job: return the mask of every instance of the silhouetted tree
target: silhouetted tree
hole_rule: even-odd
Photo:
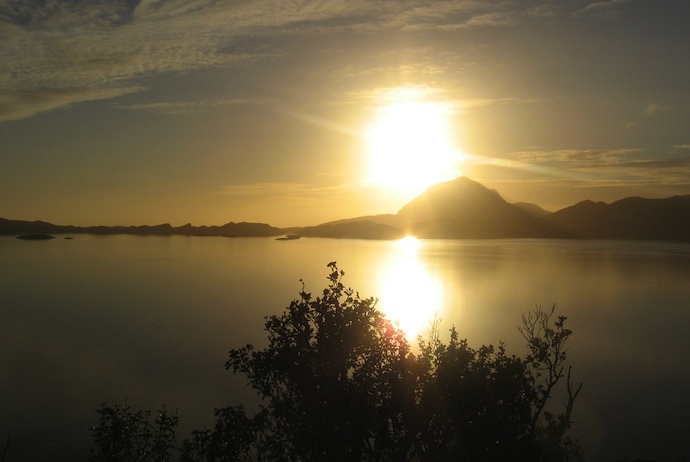
[[[98,411],[100,423],[91,430],[95,446],[89,459],[90,462],[166,462],[172,460],[172,454],[177,450],[175,428],[178,423],[177,414],[170,414],[164,407],[151,422],[151,411],[132,411],[126,401],[124,405],[117,405],[110,407],[104,403]]]
[[[260,436],[260,444],[254,444],[252,456],[259,459],[278,460],[356,460],[380,459],[385,454],[395,455],[406,449],[398,444],[407,427],[402,420],[404,414],[396,410],[405,398],[414,396],[415,378],[407,376],[415,366],[404,334],[393,326],[376,308],[374,298],[363,299],[351,289],[346,289],[341,282],[342,274],[332,262],[329,286],[315,299],[302,289],[299,300],[294,300],[282,315],[268,317],[265,324],[269,340],[268,348],[256,352],[251,344],[231,351],[226,367],[245,374],[264,401],[260,412],[243,426],[241,433]],[[261,432],[251,430],[257,420],[261,421]],[[236,445],[226,448],[235,455]],[[210,443],[209,452],[218,453]]]
[[[523,317],[520,329],[531,351],[525,358],[508,355],[503,344],[472,349],[454,327],[446,344],[435,328],[427,340],[420,339],[416,355],[402,332],[376,309],[376,299],[364,298],[341,283],[344,272],[331,262],[327,286],[317,298],[306,292],[303,285],[299,295],[282,314],[265,317],[268,346],[258,351],[250,344],[230,351],[226,368],[245,375],[262,400],[257,411],[249,414],[241,404],[216,410],[213,429],[195,431],[181,446],[181,460],[191,462],[268,461],[575,461],[582,459],[581,447],[565,435],[571,423],[572,407],[582,386],[573,387],[570,368],[565,375],[566,343],[572,332],[565,328],[565,316],[552,321],[554,309],[543,311],[539,306]],[[148,423],[149,413],[132,413],[128,407],[101,407],[99,425],[93,432],[98,448],[91,460],[167,460],[174,445],[174,429],[178,419],[162,411],[154,425]],[[566,403],[561,413],[554,413],[549,404],[558,383],[565,377]]]
[[[184,443],[183,460],[225,461],[230,460],[350,461],[373,460],[408,461],[579,460],[582,452],[577,444],[564,436],[570,426],[572,407],[580,387],[573,391],[568,371],[566,410],[557,416],[545,410],[554,388],[562,377],[566,358],[564,344],[572,332],[564,328],[564,316],[551,325],[553,310],[546,312],[539,307],[524,317],[521,331],[532,352],[525,359],[507,355],[504,347],[483,346],[474,351],[453,327],[447,345],[435,334],[427,341],[420,340],[419,354],[413,354],[403,333],[377,310],[374,298],[364,299],[341,283],[343,272],[330,262],[329,286],[315,299],[303,289],[282,315],[266,317],[269,345],[257,352],[251,344],[231,351],[226,368],[244,374],[263,401],[258,413],[250,418],[240,406],[216,411],[217,421],[213,431],[196,432]]]
[[[191,437],[185,440],[182,445],[181,461],[208,462],[214,461],[223,462],[265,460],[262,455],[267,452],[265,448],[265,439],[267,411],[263,410],[252,417],[248,417],[242,405],[236,405],[215,410],[216,421],[213,430],[197,430],[192,433]]]

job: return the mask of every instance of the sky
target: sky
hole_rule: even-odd
[[[498,191],[508,202],[528,201],[554,211],[585,199],[610,202],[629,196],[666,197],[690,192],[690,0],[531,1],[459,0],[314,0],[0,0],[0,217],[77,225],[222,224],[232,221],[264,222],[280,227],[313,225],[338,219],[396,211],[431,184],[464,175]]]

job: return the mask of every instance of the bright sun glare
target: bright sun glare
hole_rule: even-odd
[[[415,196],[433,184],[452,179],[460,175],[459,165],[462,160],[461,154],[453,145],[453,138],[449,123],[450,105],[438,102],[428,102],[421,99],[423,95],[412,92],[401,92],[394,100],[378,109],[376,118],[370,126],[366,136],[368,167],[367,181],[370,184],[388,189],[405,196]]]
[[[430,329],[435,317],[439,316],[443,308],[444,296],[444,290],[440,280],[427,269],[419,257],[421,242],[411,236],[397,241],[392,241],[392,253],[384,268],[378,274],[378,292],[380,296],[380,307],[385,314],[401,328],[409,340],[413,340],[418,334],[423,334]]]

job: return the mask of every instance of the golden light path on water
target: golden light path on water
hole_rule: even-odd
[[[434,276],[426,267],[419,254],[420,248],[423,243],[413,237],[407,237],[391,243],[395,246],[389,260],[382,266],[376,283],[379,300],[378,308],[383,312],[404,331],[408,339],[414,343],[418,335],[425,336],[431,327],[435,319],[439,318],[444,305],[444,289],[440,279]]]

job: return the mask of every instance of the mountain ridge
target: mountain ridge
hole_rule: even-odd
[[[153,226],[95,226],[85,227],[56,225],[43,221],[25,221],[0,218],[0,235],[41,234],[101,234],[174,235],[240,237],[259,236],[269,237],[292,233],[307,237],[376,239],[394,239],[408,235],[424,238],[462,239],[528,238],[660,240],[690,242],[690,194],[660,199],[629,197],[609,203],[585,200],[554,212],[547,211],[535,204],[525,203],[510,204],[502,198],[498,192],[466,177],[459,178],[434,185],[405,205],[395,214],[380,214],[333,221],[310,227],[277,228],[265,223],[230,222],[220,226],[194,226],[190,224],[174,227],[167,223]]]

